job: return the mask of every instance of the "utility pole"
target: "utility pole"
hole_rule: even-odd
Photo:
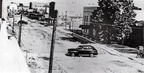
[[[55,18],[53,21],[54,22],[52,35],[51,47],[50,56],[49,68],[49,72],[47,73],[52,73],[53,60],[54,47],[55,43],[56,33],[56,26],[57,26],[56,22],[57,22]]]
[[[15,14],[13,14],[13,25],[12,29],[14,32],[14,28],[15,24],[14,26],[15,22]]]
[[[74,32],[74,20],[72,20],[72,32]]]
[[[21,13],[21,17],[19,23],[19,34],[18,43],[21,48],[21,37],[22,25],[22,11]]]
[[[53,25],[52,39],[51,43],[50,56],[49,66],[49,70],[48,73],[52,73],[53,61],[54,48],[55,42],[56,34],[57,20],[57,15],[58,11],[56,10],[55,9],[54,14],[53,18],[54,16]]]
[[[4,0],[0,0],[0,18],[2,18],[2,1]]]
[[[70,23],[71,27],[70,30],[72,30],[73,20],[71,16],[71,25]]]
[[[67,10],[65,13],[65,28],[66,30],[67,20]]]

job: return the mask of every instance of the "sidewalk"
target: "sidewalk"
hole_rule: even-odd
[[[7,25],[5,21],[1,26],[0,37],[0,42],[1,40],[0,45],[0,60],[1,58],[0,63],[0,73],[30,73],[30,72],[27,65],[21,50],[20,49],[16,40],[14,37],[10,40],[8,40],[7,36],[7,32],[6,27]]]

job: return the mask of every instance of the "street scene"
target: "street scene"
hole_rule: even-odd
[[[0,62],[0,73],[144,73],[144,17],[143,12],[144,6],[144,1],[140,0],[79,0],[37,0],[39,1],[31,0],[1,0],[1,6],[0,18],[1,16],[0,25],[1,23],[0,30],[0,36],[1,40],[0,47],[1,48],[0,53],[0,58],[2,59]]]

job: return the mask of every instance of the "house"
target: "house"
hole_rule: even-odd
[[[18,13],[18,5],[16,3],[12,2],[7,6],[7,13],[8,15],[7,16],[11,18],[14,17],[12,16]]]
[[[37,2],[32,2],[32,9],[36,10],[36,11],[41,13],[42,14],[44,12],[49,13],[49,3],[45,3]]]
[[[83,10],[83,25],[80,25],[80,28],[82,28],[82,32],[84,36],[87,36],[91,33],[90,30],[91,19],[90,21],[92,13],[95,9],[96,11],[98,7],[94,6],[86,6],[88,7],[84,7]]]
[[[9,6],[7,7],[7,11],[13,14],[17,12],[18,10],[18,5],[16,3],[12,2],[11,2]]]
[[[25,12],[25,10],[29,10],[29,6],[18,6],[18,9],[21,10],[23,9]]]

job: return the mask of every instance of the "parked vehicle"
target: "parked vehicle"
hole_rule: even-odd
[[[94,57],[94,55],[98,55],[98,52],[93,46],[89,45],[80,45],[76,48],[74,48],[68,49],[67,55],[69,55],[73,57],[76,56],[87,56]]]
[[[42,14],[34,13],[30,13],[29,12],[28,17],[32,19],[41,20],[43,16]]]

